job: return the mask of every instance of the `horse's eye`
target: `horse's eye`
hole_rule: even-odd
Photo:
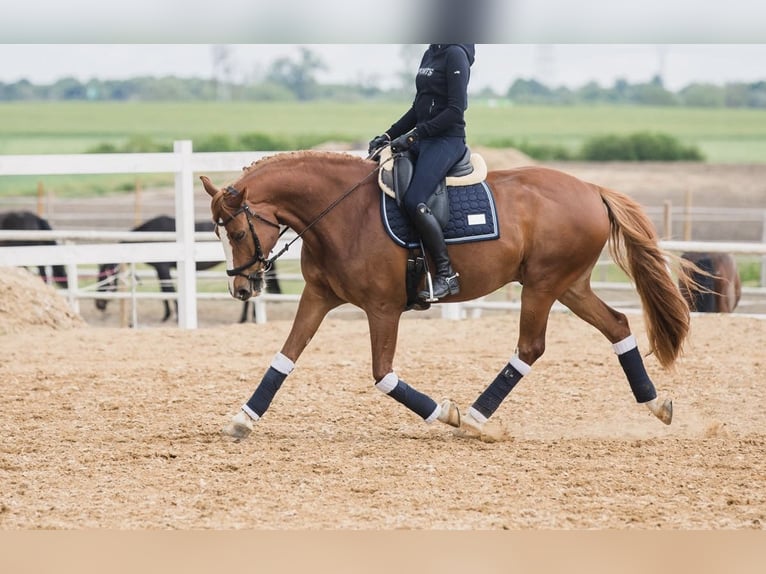
[[[243,240],[244,239],[246,234],[245,231],[236,231],[232,236],[233,240],[237,242],[239,242]]]

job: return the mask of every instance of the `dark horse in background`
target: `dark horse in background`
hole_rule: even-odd
[[[99,265],[99,284],[98,291],[105,292],[114,292],[117,287],[117,276],[119,264],[113,263]],[[170,270],[177,266],[176,261],[171,262],[154,262],[146,264],[155,268],[162,292],[174,293],[175,289]],[[175,231],[175,218],[162,215],[150,219],[132,229],[132,231],[155,232]],[[273,268],[265,277],[266,287],[269,293],[281,293],[281,289],[276,276],[276,272]],[[215,227],[214,223],[208,219],[195,222],[195,232],[214,231]],[[206,270],[218,265],[221,261],[197,262],[196,267],[197,271]],[[163,300],[165,312],[162,321],[166,321],[172,316],[171,307],[168,300]],[[98,310],[105,311],[108,303],[108,299],[96,299],[95,303]],[[240,322],[247,321],[250,302],[244,302]],[[255,316],[255,306],[253,305],[253,316]],[[177,300],[175,306],[177,315]]]
[[[686,252],[681,255],[682,259],[693,262],[698,268],[685,271],[700,288],[693,290],[688,290],[680,280],[679,285],[682,294],[692,311],[710,313],[732,313],[741,299],[741,281],[734,257],[728,253]]]
[[[29,211],[13,211],[0,214],[0,229],[7,230],[52,230],[48,221]],[[0,246],[23,246],[46,245],[56,245],[56,241],[52,240],[8,240],[4,241],[0,241]],[[54,284],[64,288],[68,287],[67,273],[63,265],[52,265],[53,276],[52,280]],[[45,266],[38,266],[40,276],[48,283],[47,273]]]
[[[265,257],[275,246],[284,225],[302,237],[301,268],[305,283],[290,333],[249,399],[223,431],[238,440],[247,436],[267,409],[329,311],[347,302],[366,312],[371,340],[373,385],[427,422],[440,421],[473,438],[491,437],[489,418],[545,351],[548,316],[556,300],[602,333],[616,355],[635,399],[665,424],[672,421],[672,401],[660,398],[646,370],[627,316],[605,304],[591,289],[591,273],[607,243],[614,259],[633,280],[641,300],[649,349],[662,367],[671,368],[681,352],[690,328],[690,312],[669,270],[665,252],[659,248],[656,229],[639,204],[625,195],[555,170],[537,166],[490,172],[485,180],[495,197],[500,234],[498,239],[448,246],[453,266],[460,275],[461,293],[443,298],[440,302],[468,301],[492,293],[512,281],[522,284],[518,339],[515,343],[507,333],[498,333],[496,343],[507,349],[510,359],[464,414],[448,398],[440,404],[401,379],[393,368],[399,324],[407,302],[405,279],[409,253],[389,238],[381,219],[381,190],[377,182],[378,163],[345,154],[306,151],[276,155],[251,164],[232,184],[218,187],[201,175],[227,259],[231,295],[245,301],[260,291],[259,277],[272,263]],[[248,341],[233,341],[227,362],[239,358]],[[570,378],[576,381],[578,357],[573,357]],[[417,376],[417,365],[412,365],[411,374]],[[679,257],[670,257],[677,264],[683,264]]]

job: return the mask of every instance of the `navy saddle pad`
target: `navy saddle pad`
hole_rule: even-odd
[[[450,207],[450,218],[444,230],[446,244],[455,244],[495,239],[499,238],[499,232],[495,202],[491,191],[484,181],[475,185],[447,187]],[[420,247],[420,239],[409,220],[391,197],[381,191],[381,213],[384,227],[391,238],[401,247],[410,248]]]

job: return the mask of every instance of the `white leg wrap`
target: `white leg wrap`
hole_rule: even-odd
[[[431,415],[427,418],[426,417],[425,421],[428,425],[436,421],[441,413],[441,406],[437,404],[436,408],[435,409]]]
[[[509,361],[509,364],[515,369],[523,376],[526,376],[530,372],[532,367],[520,359],[518,355],[514,355]]]
[[[486,417],[473,407],[469,407],[468,414],[472,416],[477,422],[482,423],[486,423],[488,419]]]
[[[257,421],[260,417],[251,409],[246,404],[242,406],[242,411],[244,411],[253,421]]]
[[[288,375],[291,373],[295,366],[294,362],[280,352],[275,355],[270,366],[282,374]]]
[[[399,381],[398,376],[393,372],[388,373],[388,374],[375,384],[375,387],[383,393],[388,394],[395,388]]]
[[[634,335],[632,334],[622,340],[612,345],[614,351],[617,355],[621,355],[637,347],[637,343]]]

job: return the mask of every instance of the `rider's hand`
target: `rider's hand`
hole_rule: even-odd
[[[368,151],[368,155],[372,155],[372,153],[390,142],[390,138],[386,132],[374,138],[369,142]]]
[[[414,143],[418,137],[417,131],[418,130],[414,129],[409,132],[398,137],[391,142],[391,148],[392,152],[396,153],[405,151],[409,149]]]

